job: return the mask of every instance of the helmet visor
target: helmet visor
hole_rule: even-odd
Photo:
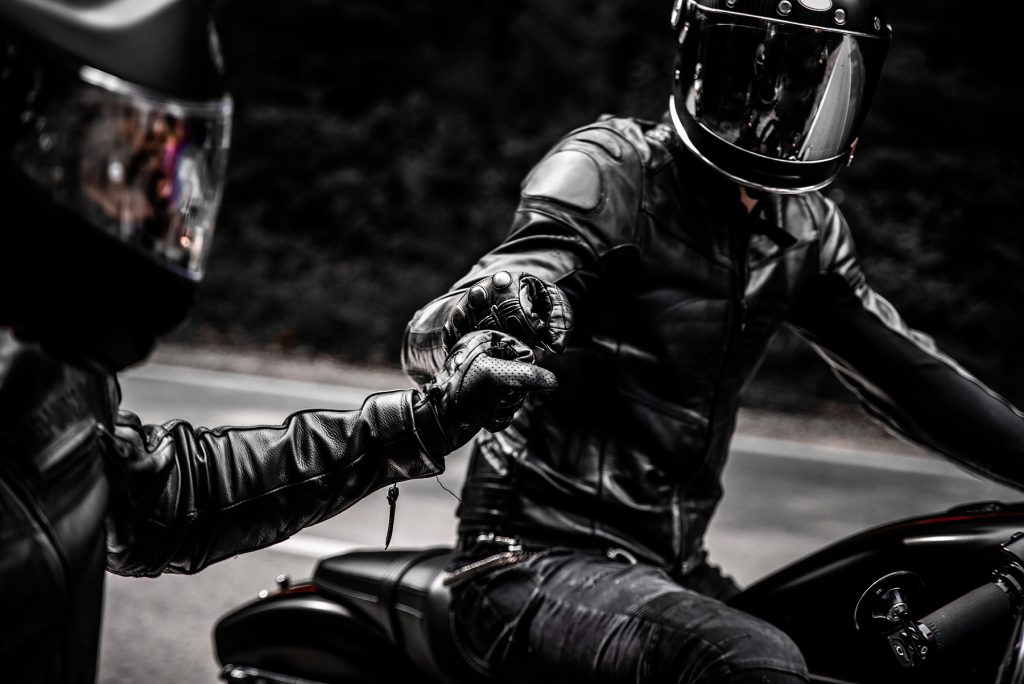
[[[224,186],[233,106],[229,97],[210,102],[184,102],[158,96],[85,66],[78,78],[45,90],[46,96],[22,117],[26,124],[13,152],[26,176],[51,194],[54,200],[112,237],[143,252],[170,269],[197,281],[202,275]]]
[[[714,16],[698,11],[688,33],[699,32],[699,40],[683,40],[678,64],[682,104],[693,119],[707,131],[742,150],[773,159],[800,162],[814,162],[832,159],[849,152],[862,122],[887,49],[887,41],[874,37],[829,31],[790,24],[747,20],[734,16]]]

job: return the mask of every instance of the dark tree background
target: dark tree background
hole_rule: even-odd
[[[217,13],[237,111],[230,182],[208,277],[196,315],[178,338],[330,354],[346,360],[395,363],[403,327],[416,308],[441,292],[507,230],[521,178],[560,135],[607,112],[657,119],[665,107],[671,63],[668,0],[490,0],[389,0],[221,1]],[[946,351],[1019,403],[1024,403],[1024,362],[1018,352],[1024,337],[1024,318],[1018,314],[1024,283],[1018,276],[1024,259],[1016,202],[1024,192],[1020,131],[1024,123],[1024,94],[1011,22],[995,23],[951,0],[901,1],[891,11],[897,37],[855,165],[829,191],[852,223],[871,283],[899,307],[911,324],[932,333]],[[812,397],[833,395],[836,385],[801,343],[783,334],[749,395],[752,402],[801,407]]]

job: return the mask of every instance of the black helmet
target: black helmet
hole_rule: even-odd
[[[885,0],[677,0],[671,18],[678,40],[670,114],[676,130],[689,149],[716,170],[744,185],[773,192],[796,193],[822,188],[831,182],[851,160],[891,39],[891,27],[886,23]]]
[[[57,351],[114,371],[144,358],[158,337],[178,324],[187,314],[203,270],[222,193],[233,105],[226,92],[219,50],[206,7],[197,0],[3,0],[0,4],[0,226],[0,323]]]

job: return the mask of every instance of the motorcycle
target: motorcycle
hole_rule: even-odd
[[[815,684],[943,683],[972,684],[1024,684],[1024,503],[982,502],[876,527],[836,543],[755,583],[729,603],[782,628],[801,648]],[[264,684],[440,682],[447,684],[481,684],[495,681],[485,665],[460,648],[453,634],[449,614],[450,593],[443,580],[451,549],[432,548],[401,551],[354,551],[319,561],[310,580],[295,583],[281,576],[276,589],[220,618],[214,629],[215,648],[224,680]]]

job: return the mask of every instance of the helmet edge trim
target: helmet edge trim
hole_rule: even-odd
[[[696,147],[688,135],[677,111],[674,95],[670,95],[669,112],[675,131],[688,150],[709,167],[729,179],[744,186],[772,193],[786,195],[798,195],[823,189],[833,182],[838,173],[821,182],[795,188],[788,188],[770,185],[743,178],[727,171],[710,159]],[[804,164],[816,164],[819,162],[794,162]],[[844,155],[840,155],[837,157],[827,161],[834,161]]]
[[[145,100],[169,109],[175,109],[200,114],[214,114],[229,115],[233,113],[233,98],[225,92],[221,97],[208,100],[194,100],[176,97],[170,97],[90,66],[81,66],[78,71],[78,77],[84,82],[112,93]]]

